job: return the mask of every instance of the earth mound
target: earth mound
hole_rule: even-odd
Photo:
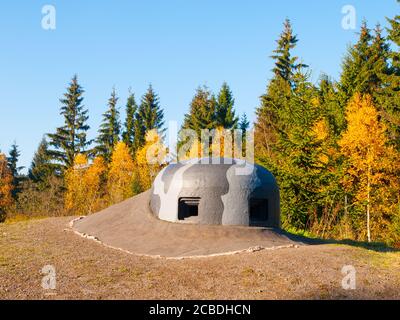
[[[184,258],[231,254],[243,251],[256,251],[266,249],[276,249],[284,247],[293,247],[302,243],[291,239],[279,230],[270,228],[235,226],[207,225],[168,222],[160,220],[154,216],[149,207],[150,191],[143,193],[91,215],[71,222],[71,226],[74,231],[82,236],[96,240],[107,246],[134,254],[139,255],[170,258]]]

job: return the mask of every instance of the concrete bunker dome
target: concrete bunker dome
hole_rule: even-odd
[[[157,175],[151,191],[150,204],[151,210],[159,219],[174,222],[183,222],[203,224],[228,225],[259,226],[280,228],[280,220],[279,188],[273,175],[263,167],[236,159],[224,158],[204,158],[200,159],[193,159],[168,165]]]

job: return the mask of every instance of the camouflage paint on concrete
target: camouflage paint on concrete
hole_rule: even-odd
[[[280,227],[279,190],[273,175],[261,166],[245,163],[239,160],[229,159],[225,162],[222,158],[220,164],[215,164],[215,159],[202,158],[169,165],[160,172],[154,181],[150,203],[151,208],[154,214],[164,221],[178,222],[178,204],[180,198],[190,198],[199,197],[198,215],[187,220],[191,222],[202,224],[247,225],[251,224],[249,202],[251,198],[268,200],[268,219],[264,226]],[[245,172],[249,174],[239,174]]]
[[[173,222],[177,220],[179,194],[183,187],[183,173],[189,169],[193,165],[189,163],[184,165],[180,164],[172,165],[166,167],[158,174],[154,182],[151,201],[153,212],[156,210],[157,214],[160,219]],[[153,202],[153,196],[157,196],[156,197]]]

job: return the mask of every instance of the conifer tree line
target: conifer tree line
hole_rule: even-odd
[[[8,208],[13,203],[13,211],[40,214],[52,210],[57,213],[88,214],[150,188],[153,179],[161,168],[159,164],[148,163],[147,154],[151,150],[156,158],[167,151],[163,143],[164,125],[164,112],[158,95],[150,84],[138,103],[133,92],[129,88],[129,94],[125,104],[125,118],[121,120],[121,103],[115,88],[112,89],[95,139],[88,139],[89,125],[89,111],[84,104],[84,90],[75,74],[67,87],[66,92],[60,100],[60,115],[64,125],[56,128],[54,133],[45,134],[35,153],[30,167],[26,176],[19,174],[23,168],[18,167],[19,150],[15,142],[10,150],[9,157],[5,158],[7,174],[11,179],[6,190],[12,195],[7,202]],[[239,128],[245,132],[250,125],[244,113],[240,121],[235,112],[233,95],[228,85],[224,82],[217,97],[205,87],[199,87],[195,94],[182,128],[192,128],[198,131],[204,128],[222,127],[231,129]]]
[[[185,114],[183,128],[194,130],[199,137],[201,129],[211,129],[219,127],[226,129],[237,129],[239,125],[239,119],[235,112],[234,105],[235,101],[231,90],[226,82],[224,82],[217,96],[213,93],[205,86],[197,88],[194,96],[190,104],[189,113]]]
[[[316,85],[309,80],[311,71],[294,52],[298,39],[289,20],[285,21],[283,30],[277,42],[277,47],[271,57],[274,61],[273,77],[269,82],[256,111],[257,116],[255,138],[256,160],[273,172],[280,186],[282,222],[285,229],[306,231],[318,236],[399,243],[400,237],[400,88],[399,48],[400,40],[400,15],[388,20],[389,24],[385,35],[379,23],[371,30],[366,21],[362,21],[357,43],[349,47],[343,60],[340,80],[336,82],[323,74]]]
[[[269,55],[273,62],[272,76],[260,98],[260,104],[256,106],[255,135],[255,160],[273,173],[280,187],[282,224],[286,230],[325,237],[400,243],[400,15],[387,19],[387,28],[378,25],[371,27],[365,20],[361,23],[356,43],[348,47],[342,62],[340,77],[336,81],[323,73],[316,84],[310,81],[311,71],[307,64],[307,59],[296,56],[295,52],[299,39],[289,19],[284,21],[283,29],[276,42],[276,49]],[[63,125],[43,138],[34,156],[27,177],[21,176],[17,161],[20,153],[16,144],[11,147],[8,157],[0,156],[0,213],[4,217],[7,209],[15,203],[26,211],[57,211],[60,206],[70,213],[87,214],[148,189],[161,166],[147,163],[146,154],[151,151],[161,154],[167,150],[162,141],[165,127],[164,111],[158,95],[151,85],[139,100],[130,89],[127,101],[121,101],[114,87],[104,107],[103,118],[95,140],[88,139],[88,110],[84,104],[84,90],[74,75],[60,103]],[[240,116],[236,113],[234,95],[226,82],[216,94],[203,85],[197,88],[184,116],[182,129],[193,129],[199,138],[202,129],[240,129],[244,134],[251,125],[245,113]],[[201,147],[196,141],[188,156],[197,156]],[[121,105],[124,105],[124,119],[121,119]]]

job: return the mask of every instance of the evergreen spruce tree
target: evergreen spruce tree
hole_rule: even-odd
[[[385,82],[386,86],[382,93],[381,99],[378,100],[378,105],[382,105],[384,109],[383,118],[384,119],[389,131],[389,142],[395,145],[398,151],[400,152],[400,48],[400,15],[396,15],[393,19],[387,19],[390,25],[390,26],[387,30],[388,34],[388,38],[393,44],[393,49],[389,54],[389,58],[390,68]]]
[[[354,46],[348,48],[348,51],[342,63],[342,70],[339,88],[339,98],[342,106],[346,106],[348,102],[356,92],[373,94],[374,90],[379,84],[374,74],[371,44],[374,38],[371,34],[371,31],[368,27],[366,21],[363,21],[359,35],[359,38],[357,42]],[[375,57],[375,59],[380,59],[380,57]]]
[[[20,158],[20,152],[16,143],[14,142],[9,152],[9,157],[7,157],[8,166],[10,170],[13,180],[12,185],[13,183],[13,191],[12,193],[14,198],[15,198],[17,194],[20,190],[19,191],[19,186],[22,178],[20,172],[24,167],[20,166],[18,166],[19,156]]]
[[[331,135],[331,137],[337,140],[345,128],[346,123],[345,118],[345,108],[339,102],[339,96],[337,88],[337,84],[333,81],[326,75],[322,75],[319,82],[318,91],[319,92],[318,96],[319,102],[323,116],[327,121]]]
[[[242,136],[244,137],[246,133],[250,126],[250,122],[248,121],[246,113],[243,113],[240,119],[239,126],[239,128],[242,132]]]
[[[48,134],[49,140],[49,145],[53,147],[53,149],[49,149],[48,153],[56,165],[57,171],[63,170],[73,165],[74,159],[77,154],[87,152],[87,147],[92,143],[87,138],[86,133],[90,127],[87,124],[88,116],[88,112],[82,105],[84,89],[79,85],[77,76],[75,74],[64,96],[60,101],[62,105],[60,114],[64,117],[64,125],[56,129],[56,133],[52,134]]]
[[[231,91],[229,87],[226,82],[224,82],[219,93],[217,98],[216,111],[216,116],[215,114],[216,122],[216,127],[222,127],[226,129],[234,129],[237,127],[238,119],[235,114],[234,105],[234,99]]]
[[[159,103],[159,97],[154,91],[150,83],[148,90],[142,97],[141,102],[136,115],[134,125],[134,150],[137,150],[143,146],[145,142],[145,136],[148,131],[155,129],[161,133],[163,132],[164,118],[164,113]]]
[[[256,111],[257,119],[255,125],[255,130],[256,158],[267,167],[274,157],[274,147],[277,141],[279,131],[284,129],[286,123],[280,119],[280,112],[288,106],[295,83],[295,75],[298,71],[308,66],[298,62],[298,57],[292,55],[292,51],[295,47],[298,41],[293,32],[290,21],[287,19],[284,24],[284,30],[277,41],[278,46],[271,58],[275,59],[275,65],[273,69],[274,76],[269,83],[265,94],[261,96],[261,104]]]
[[[127,100],[126,109],[126,116],[124,126],[124,131],[122,134],[122,141],[127,145],[131,152],[131,154],[134,154],[133,146],[135,134],[135,122],[136,112],[138,108],[135,99],[133,92],[132,94],[131,92]]]
[[[15,179],[16,178],[20,175],[20,171],[25,167],[18,166],[18,162],[20,155],[21,155],[19,150],[17,144],[14,142],[9,152],[9,156],[7,159],[9,168],[10,168],[11,173]]]
[[[392,70],[392,73],[395,77],[400,77],[400,49],[399,51],[400,43],[400,14],[395,16],[395,17],[391,19],[387,19],[391,26],[387,29],[388,33],[388,39],[394,43],[397,47],[397,50],[393,50],[390,54],[390,58]],[[399,88],[400,87],[399,82],[400,80],[397,78],[395,78],[396,80],[394,84],[395,86],[397,83],[397,88]],[[397,98],[400,99],[399,95]],[[400,5],[400,1],[398,1],[399,3]]]
[[[371,43],[369,58],[369,60],[366,66],[365,75],[367,90],[374,95],[375,101],[379,94],[382,94],[382,90],[385,86],[384,84],[385,78],[389,73],[389,66],[388,62],[390,51],[390,47],[388,43],[386,38],[382,35],[382,31],[381,27],[378,23],[374,30],[374,34]]]
[[[192,100],[190,104],[190,108],[189,113],[185,115],[183,127],[185,129],[191,129],[195,131],[199,140],[201,137],[201,129],[208,129],[210,130],[216,128],[216,108],[217,102],[214,96],[206,86],[197,88],[195,95]]]
[[[243,113],[240,119],[239,124],[239,129],[241,130],[242,136],[242,156],[245,156],[247,152],[246,147],[247,149],[246,144],[247,132],[250,126],[250,122],[248,121],[246,113]]]
[[[139,112],[136,112],[135,118],[134,121],[134,126],[133,130],[134,132],[133,149],[135,152],[141,148],[144,145],[145,141],[145,129],[144,122]]]
[[[108,101],[108,109],[103,115],[103,121],[100,127],[99,131],[99,135],[96,140],[97,144],[96,149],[96,155],[102,156],[106,161],[110,160],[114,148],[117,142],[119,142],[120,128],[119,111],[117,107],[118,98],[115,90],[114,88]]]
[[[368,94],[372,96],[380,114],[389,130],[389,143],[396,144],[400,147],[398,140],[400,136],[400,108],[397,101],[400,81],[396,80],[397,76],[390,58],[393,57],[388,41],[382,34],[381,28],[379,24],[375,27],[373,35],[364,20],[362,25],[359,40],[355,46],[349,49],[348,53],[344,61],[339,90],[339,95],[340,103],[343,108],[347,105],[349,100],[355,93]],[[393,38],[389,29],[389,39]],[[395,37],[396,31],[393,32]]]
[[[275,60],[275,65],[272,71],[274,72],[275,78],[281,78],[285,81],[291,84],[293,80],[293,76],[296,70],[307,67],[307,66],[301,63],[297,63],[298,58],[294,56],[293,57],[291,52],[295,47],[298,41],[297,37],[298,36],[294,35],[290,20],[286,19],[284,23],[284,29],[277,41],[278,47],[274,50],[274,54],[270,57]]]
[[[44,136],[39,145],[37,150],[34,155],[29,171],[28,175],[31,180],[36,183],[45,183],[48,177],[53,173],[54,169],[49,156],[48,151],[48,144]]]
[[[145,130],[146,133],[151,130],[155,129],[161,131],[164,124],[164,113],[159,103],[159,98],[157,94],[156,94],[153,89],[151,84],[146,92],[142,97],[140,106],[139,110],[140,118],[142,119]]]
[[[324,211],[324,207],[332,202],[330,182],[335,181],[331,170],[326,169],[331,165],[329,155],[324,145],[329,135],[326,128],[320,104],[318,102],[318,91],[308,79],[306,74],[297,73],[295,83],[295,90],[287,106],[280,111],[280,120],[286,123],[278,133],[278,137],[274,148],[276,152],[275,157],[270,165],[277,178],[281,193],[281,202],[283,225],[290,226],[305,230],[307,225],[313,217]]]

